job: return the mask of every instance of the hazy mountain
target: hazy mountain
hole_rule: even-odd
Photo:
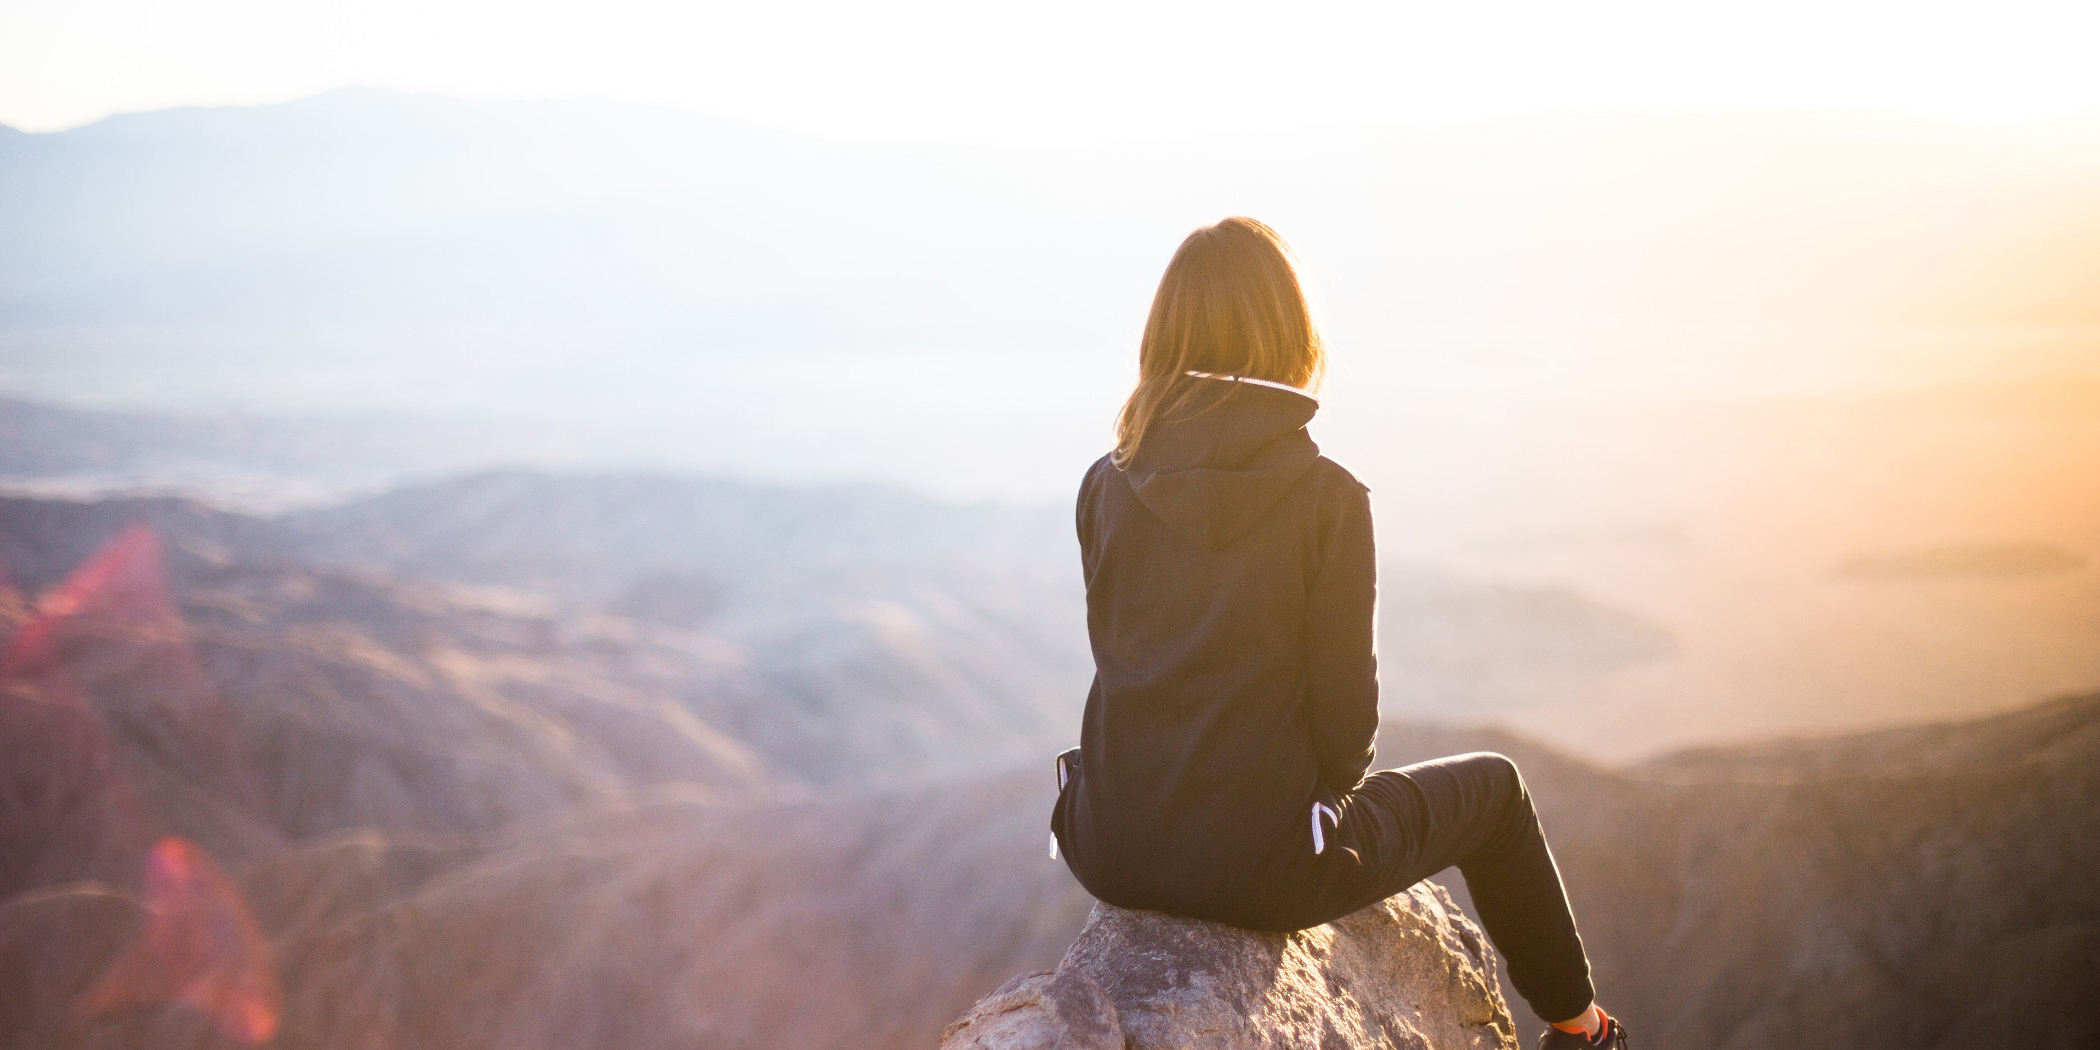
[[[544,594],[572,607],[612,608],[666,633],[679,626],[734,648],[742,660],[738,682],[680,691],[695,712],[806,776],[825,780],[983,761],[990,750],[1050,746],[1071,735],[1092,668],[1085,642],[1075,542],[1064,516],[1037,510],[949,504],[876,487],[806,489],[658,476],[594,477],[494,474],[409,488],[339,507],[295,513],[277,520],[309,559],[379,568],[405,576],[495,585]]]
[[[669,1046],[923,1046],[948,1018],[1013,973],[1050,964],[1084,917],[1087,898],[1042,851],[1050,785],[1034,762],[1013,771],[819,798],[681,797],[676,791],[588,805],[480,850],[389,832],[327,837],[246,866],[241,886],[274,942],[287,993],[282,1045]],[[1488,746],[1519,758],[1548,823],[1608,1000],[1657,1046],[1749,1046],[1781,1041],[1849,1046],[2082,1045],[2093,1034],[2082,1002],[2098,948],[2092,794],[2100,699],[2087,697],[1980,723],[1680,754],[1628,772],[1607,772],[1506,734],[1391,723],[1382,730],[1381,764]],[[214,1045],[193,1012],[129,1009],[84,1026],[62,1012],[141,922],[137,899],[94,886],[61,886],[0,904],[0,971],[23,976],[2,1010],[19,1045],[64,1046],[114,1036],[166,1045]]]
[[[1066,513],[1046,508],[957,505],[873,486],[805,488],[655,475],[587,476],[497,472],[407,487],[348,503],[260,518],[222,513],[185,500],[13,501],[0,532],[0,550],[31,589],[52,584],[130,520],[152,523],[170,540],[173,572],[183,586],[217,561],[271,558],[306,570],[315,565],[514,592],[513,607],[541,603],[550,637],[632,638],[635,646],[694,634],[740,654],[733,683],[714,671],[691,682],[664,680],[701,719],[806,776],[852,776],[865,769],[980,760],[993,741],[1051,749],[1071,740],[1091,672],[1075,543]],[[1393,710],[1466,716],[1518,706],[1539,694],[1673,657],[1669,631],[1563,587],[1514,587],[1391,565],[1383,574],[1381,656]]]
[[[702,573],[753,586],[796,574],[843,573],[955,563],[988,572],[1036,570],[1077,587],[1077,547],[1069,519],[1041,508],[954,504],[879,485],[804,487],[661,475],[555,475],[512,471],[488,473],[406,487],[343,505],[291,512],[276,519],[307,556],[320,561],[378,566],[404,575],[534,589],[578,601],[601,603],[646,576],[668,572]]]
[[[1833,570],[1836,576],[1854,581],[1887,582],[1957,579],[2013,579],[2058,576],[2076,572],[2087,564],[2085,555],[2048,543],[2022,542],[2003,542],[1992,544],[1972,544],[1847,559]]]
[[[231,550],[192,537],[170,544],[177,588],[165,587],[153,533],[124,531],[34,607],[10,603],[0,713],[13,781],[27,797],[74,801],[9,817],[12,860],[34,860],[40,842],[96,835],[117,854],[156,834],[180,833],[229,860],[247,860],[320,835],[352,828],[448,834],[481,841],[563,809],[624,798],[637,789],[667,781],[731,791],[799,781],[792,772],[703,720],[679,695],[755,688],[739,678],[734,648],[693,638],[635,638],[632,631],[568,629],[519,598],[232,557]],[[16,505],[0,504],[11,554],[24,550]],[[96,847],[72,858],[82,874],[110,875]],[[11,891],[44,878],[33,870],[15,873]],[[65,532],[88,532],[90,515],[75,513]],[[32,583],[41,565],[12,557]]]
[[[1089,903],[1052,861],[1015,873],[1006,861],[1041,851],[1049,780],[1031,760],[1026,773],[954,775],[954,768],[990,765],[1043,733],[1013,692],[985,696],[974,720],[942,706],[942,657],[1013,657],[995,644],[882,623],[888,663],[821,619],[806,629],[847,654],[759,653],[690,629],[567,610],[528,591],[403,581],[371,569],[315,568],[286,552],[309,533],[176,500],[83,502],[0,500],[0,549],[31,596],[0,586],[0,735],[9,756],[0,790],[1,1041],[42,1047],[117,1036],[165,1045],[218,1045],[228,1038],[207,1011],[152,1009],[172,972],[247,952],[282,995],[230,1000],[243,1017],[284,1017],[283,1045],[393,1045],[425,1041],[536,1044],[917,1045],[1013,969],[1052,962]],[[112,953],[192,911],[224,918],[176,958],[155,953],[95,1025],[82,1025],[88,985],[108,986]],[[170,901],[151,861],[171,834],[242,875],[238,887]],[[253,914],[271,946],[240,950],[217,938],[232,914]],[[748,743],[704,719],[720,711],[752,728]],[[826,982],[825,1008],[809,1009],[810,980]],[[795,565],[786,536],[776,562]]]
[[[574,459],[573,436],[557,428],[515,421],[370,414],[298,418],[226,412],[160,413],[80,409],[0,397],[0,480],[32,491],[79,496],[149,492],[192,495],[216,505],[266,512],[341,500],[391,487],[404,480],[502,464],[557,463]]]
[[[870,565],[999,550],[997,518],[889,494],[851,513],[849,495],[689,482],[492,475],[293,519],[244,518],[181,501],[0,501],[0,550],[19,589],[1,589],[0,736],[7,744],[0,850],[0,1029],[12,1045],[220,1045],[226,1007],[261,1009],[268,996],[168,1007],[158,966],[228,965],[281,982],[282,1045],[923,1046],[952,1016],[1013,973],[1049,965],[1085,915],[1086,897],[1044,852],[1051,777],[1039,763],[1073,722],[1077,694],[1052,716],[1019,671],[1055,603],[1009,582],[1010,620],[971,606],[983,595],[930,568],[909,587],[954,615],[903,628],[904,576],[840,586],[832,602],[883,592],[894,609],[859,633],[814,597],[843,547],[824,539],[866,529]],[[1389,722],[1380,733],[1381,765],[1488,747],[1517,757],[1544,814],[1609,1002],[1659,1046],[1970,1045],[2015,1032],[2021,1045],[2079,1046],[2093,1037],[2082,1002],[2100,951],[2098,696],[1973,722],[1705,749],[1610,771],[1504,732]],[[1469,615],[1426,633],[1509,658],[1529,652],[1552,668],[1655,658],[1659,635],[1564,593],[1415,579]],[[691,554],[679,572],[780,574],[816,605],[795,631],[768,636],[750,624],[788,608],[728,587],[686,627],[596,612],[563,582],[661,564],[688,522],[714,520],[723,561]],[[408,580],[377,568],[307,562],[330,520],[349,521],[328,557],[346,560],[358,534],[401,561],[453,549],[475,574],[523,573],[524,588]],[[170,834],[228,867],[235,884],[153,868]],[[140,952],[186,914],[215,921],[204,956]],[[555,512],[505,534],[497,508],[519,492]],[[1531,641],[1483,616],[1513,607],[1510,622],[1555,625]],[[621,500],[655,484],[672,493],[655,511]],[[975,545],[932,524],[951,513],[982,534]],[[151,522],[169,571],[154,572],[152,535],[125,529]],[[1571,657],[1568,642],[1592,634],[1615,642]],[[264,932],[245,948],[227,936],[245,921]],[[477,529],[501,557],[473,560]]]
[[[1635,613],[1611,607],[1567,586],[1519,586],[1464,578],[1445,572],[1389,566],[1380,574],[1378,634],[1381,696],[1388,711],[1413,717],[1477,720],[1523,710],[1556,696],[1579,695],[1618,674],[1667,663],[1679,655],[1679,641],[1668,628]]]
[[[227,498],[266,517],[175,498],[0,498],[0,1037],[12,1045],[209,1045],[271,1004],[258,975],[281,977],[284,1045],[915,1046],[1006,975],[1052,962],[1086,900],[1043,849],[1049,783],[1038,757],[1072,741],[1089,666],[1065,492],[1103,443],[1151,283],[1185,229],[1233,211],[1262,215],[1298,242],[1324,290],[1338,367],[1316,434],[1380,493],[1386,711],[1510,717],[1594,760],[1676,743],[1991,711],[2094,685],[2100,387],[2057,379],[2092,371],[2100,129],[2076,123],[1992,131],[1863,115],[1550,118],[1031,152],[817,143],[683,114],[596,104],[506,104],[350,91],[280,106],[128,115],[57,135],[0,134],[0,388],[82,404],[179,406],[171,415],[0,403],[0,477],[46,495],[156,488]],[[1518,756],[1542,806],[1610,1001],[1653,1046],[2091,1044],[2090,978],[2100,967],[2094,698],[1881,733],[1706,747],[1614,771],[1502,732],[1388,723],[1382,763],[1486,746]],[[1884,387],[1952,378],[1962,385],[1842,401],[1670,402],[1687,391]],[[889,487],[690,478],[693,468],[750,477],[871,477],[945,494],[1058,493],[1049,507],[945,502]],[[1531,411],[1523,397],[1618,393],[1663,403]],[[523,463],[591,469],[570,474],[454,471]]]
[[[879,481],[964,500],[996,495],[1061,507],[1106,438],[1158,267],[1188,226],[1237,210],[1268,217],[1298,242],[1322,291],[1336,363],[1313,434],[1376,491],[1386,561],[1503,589],[1494,616],[1530,624],[1512,636],[1407,616],[1398,585],[1386,607],[1394,698],[1410,711],[1491,713],[1618,758],[1706,740],[1969,715],[2100,685],[2100,531],[2100,400],[2089,314],[2096,148],[2089,122],[1992,130],[1857,114],[1547,118],[1032,152],[827,144],[736,128],[688,114],[583,104],[504,104],[352,91],[280,106],[142,114],[54,135],[11,136],[0,155],[0,387],[88,405],[184,405],[187,425],[95,417],[79,447],[0,441],[0,459],[35,459],[34,491],[104,493],[145,482],[278,510],[463,470],[518,464],[810,482]],[[595,599],[643,617],[692,625],[727,607],[720,573],[666,564],[604,587]],[[2060,551],[2049,574],[1917,571],[1915,552],[2028,544]],[[1557,620],[1556,589],[1586,601],[1583,626]],[[1586,645],[1578,662],[1537,647],[1554,634]],[[1764,397],[1808,388],[1845,397]]]
[[[206,674],[223,694],[275,689],[324,705],[319,737],[369,741],[370,747],[325,746],[347,764],[313,792],[324,798],[354,772],[383,786],[425,764],[411,753],[450,747],[453,734],[419,720],[449,716],[515,718],[512,762],[560,771],[604,748],[628,749],[626,786],[664,778],[710,782],[708,748],[724,748],[791,780],[845,781],[973,766],[1018,750],[1048,748],[1071,732],[1090,672],[1074,585],[1053,586],[1027,564],[989,560],[1001,511],[953,508],[897,493],[816,492],[675,479],[566,479],[492,476],[427,493],[286,519],[243,518],[175,499],[94,503],[0,499],[0,559],[31,594],[52,585],[134,521],[160,530],[183,616],[195,632]],[[663,582],[663,570],[697,564],[730,589],[717,614],[683,625],[606,615],[577,592],[593,571],[606,582],[587,598],[619,597],[631,580]],[[461,556],[461,578],[498,588],[465,591],[436,573],[415,584],[385,573],[404,535],[442,549],[464,517],[483,526],[479,557]],[[518,490],[545,495],[552,519],[520,518],[499,532],[468,496]],[[886,520],[894,553],[886,560],[879,542],[856,558],[849,538]],[[349,540],[383,511],[404,531],[373,530],[361,557]],[[365,710],[379,703],[406,705],[407,722]],[[325,705],[339,691],[369,697],[348,710]],[[640,508],[597,496],[655,492]],[[350,516],[351,533],[321,530],[329,515]],[[403,503],[428,509],[437,519],[424,531]],[[383,665],[394,670],[358,684],[340,681]],[[363,752],[409,749],[372,767]],[[530,810],[532,791],[498,792]],[[961,535],[974,515],[978,557]],[[336,718],[370,719],[359,729]]]
[[[1628,1017],[1645,1042],[1664,1047],[1845,1046],[1850,1047],[2087,1046],[2100,1027],[2084,1004],[2100,964],[2100,733],[2100,695],[2063,699],[1980,721],[1680,752],[1613,773],[1586,767],[1504,733],[1390,726],[1381,742],[1381,762],[1487,747],[1513,754],[1527,773],[1582,925],[1604,1000]]]
[[[2100,489],[2079,483],[2100,465],[2100,385],[2055,383],[1915,392],[1902,398],[1588,414],[1564,411],[1511,422],[1411,420],[1404,448],[1367,444],[1341,458],[1374,483],[1382,532],[1381,655],[1389,711],[1420,718],[1499,718],[1614,760],[1687,743],[1980,714],[2099,683],[2100,575],[2094,571]],[[414,484],[342,503],[351,473],[359,489],[445,462],[533,447],[505,431],[426,421],[415,427],[276,417],[115,415],[25,405],[25,431],[40,442],[11,483],[17,492],[100,494],[143,479],[220,504],[292,512],[183,525],[201,507],[137,504],[170,533],[299,560],[531,591],[566,608],[691,629],[745,646],[790,695],[820,696],[819,680],[940,697],[955,718],[1008,709],[986,696],[1030,696],[1031,728],[1064,739],[1087,673],[1068,505],[960,503],[873,485],[781,484],[669,474],[498,471]],[[69,536],[57,529],[49,584],[87,555],[104,531]],[[877,667],[942,667],[893,677]]]
[[[480,381],[544,406],[549,364],[593,344],[610,365],[684,354],[979,343],[1021,314],[1022,286],[997,280],[982,245],[1006,226],[1047,222],[1022,210],[988,218],[963,190],[969,178],[937,158],[773,136],[687,114],[595,104],[492,104],[348,89],[284,108],[171,111],[167,116],[117,117],[75,132],[13,140],[0,159],[0,227],[10,248],[0,263],[0,309],[11,357],[33,377],[60,365],[51,354],[86,354],[74,366],[168,370],[175,362],[243,397],[266,391],[302,398],[297,377],[316,378],[360,405],[429,403],[427,396],[375,395],[374,384]],[[960,296],[951,309],[926,309],[928,270]],[[648,396],[648,386],[616,383],[616,397]],[[572,385],[563,398],[591,400],[589,390]]]
[[[122,115],[77,130],[0,139],[0,383],[50,396],[169,404],[379,408],[476,406],[653,423],[795,405],[792,387],[848,412],[856,390],[909,399],[913,384],[938,392],[911,410],[977,396],[1028,409],[1064,368],[1120,378],[1158,268],[1187,228],[1230,212],[1254,212],[1286,231],[1313,262],[1340,344],[1417,382],[1527,374],[1586,390],[1647,386],[1659,376],[1700,389],[1741,370],[1736,343],[1685,333],[1724,325],[1765,335],[1755,352],[1767,374],[1836,377],[1881,359],[1867,341],[1799,326],[1985,326],[2000,365],[2062,352],[2031,327],[2100,324],[2081,277],[2100,252],[2100,131],[2087,121],[1998,131],[1869,114],[1548,117],[1409,129],[1347,129],[1042,151],[849,145],[762,132],[691,114],[596,103],[497,103],[350,89],[282,105]],[[1691,326],[1656,340],[1641,327],[1662,318]],[[1568,336],[1595,321],[1615,332]]]
[[[467,1047],[716,1047],[903,1048],[928,1046],[972,1001],[1017,972],[1054,965],[1092,905],[1061,865],[1043,855],[1050,787],[1034,764],[1028,770],[829,801],[732,806],[680,798],[639,800],[629,808],[574,813],[559,824],[479,855],[424,841],[370,833],[317,842],[247,867],[241,888],[274,942],[286,999],[277,1046],[296,1047],[441,1045]],[[78,884],[0,902],[0,1037],[8,1046],[78,1047],[113,1038],[164,1046],[227,1046],[191,1011],[132,1009],[83,1025],[65,1010],[141,923],[137,899]]]

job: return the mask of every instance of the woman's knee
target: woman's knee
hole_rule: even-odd
[[[1479,752],[1465,757],[1475,774],[1483,779],[1490,787],[1490,795],[1503,806],[1520,813],[1528,813],[1532,807],[1528,787],[1517,764],[1507,756],[1496,752]]]
[[[1522,792],[1524,788],[1523,777],[1515,761],[1498,752],[1476,752],[1459,757],[1462,761],[1478,775],[1488,778],[1499,787],[1503,787]]]

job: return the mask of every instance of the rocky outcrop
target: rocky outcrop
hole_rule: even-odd
[[[1336,1050],[1340,1048],[1515,1048],[1512,1019],[1497,986],[1495,957],[1479,929],[1464,916],[1441,886],[1425,883],[1324,926],[1287,935],[1258,933],[1212,923],[1100,904],[1056,970],[1019,975],[977,1004],[944,1032],[943,1050],[1243,1050]]]

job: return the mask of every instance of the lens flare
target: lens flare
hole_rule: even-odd
[[[275,1035],[282,1015],[283,995],[268,942],[234,883],[204,850],[187,840],[171,836],[159,840],[146,855],[145,868],[147,919],[144,928],[78,1002],[81,1013],[91,1015],[122,1006],[180,1005],[202,1013],[224,1037],[254,1046]]]
[[[41,803],[0,824],[0,890],[90,875],[96,854],[135,858],[155,822],[142,812],[123,772],[105,712],[120,711],[133,722],[151,725],[184,756],[194,778],[236,801],[252,801],[251,786],[234,747],[224,710],[197,663],[168,585],[159,539],[149,527],[138,524],[118,535],[30,606],[0,572],[0,610],[19,626],[0,650],[0,729],[13,753],[0,785]],[[224,1037],[253,1046],[272,1039],[281,1021],[283,994],[269,944],[240,891],[206,850],[185,838],[166,836],[143,851],[146,923],[75,1005],[83,1018],[121,1007],[179,1006],[198,1012]],[[53,856],[85,871],[13,860]]]
[[[180,616],[168,592],[159,539],[150,527],[138,523],[113,539],[36,602],[31,616],[0,654],[0,675],[27,676],[51,669],[65,658],[65,635],[82,627],[102,632],[117,631],[129,638],[144,640],[179,640]]]
[[[124,850],[115,844],[122,837],[143,845],[144,837],[122,835],[118,827],[139,828],[131,794],[124,790],[106,723],[89,701],[61,652],[72,616],[84,607],[104,607],[96,581],[131,575],[121,567],[137,561],[138,540],[133,539],[128,553],[112,544],[52,591],[52,600],[40,607],[15,587],[4,566],[0,566],[0,626],[14,629],[0,649],[0,739],[7,743],[7,761],[0,764],[0,790],[13,804],[0,808],[0,898],[55,881],[113,875],[100,861]]]
[[[36,601],[26,620],[0,652],[0,687],[25,697],[76,708],[95,721],[150,728],[157,739],[158,760],[251,813],[265,814],[267,806],[239,747],[231,717],[193,652],[181,611],[172,596],[158,535],[148,525],[135,524],[113,538]]]

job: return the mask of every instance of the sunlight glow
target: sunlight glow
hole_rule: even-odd
[[[1334,124],[1436,122],[1537,109],[1722,109],[1865,106],[1983,122],[2048,118],[2100,106],[2100,64],[2090,60],[2090,42],[2100,38],[2100,5],[2043,2],[1904,4],[1886,2],[1689,5],[1627,0],[1599,4],[1109,3],[992,6],[933,0],[865,5],[826,0],[704,6],[625,0],[587,6],[466,0],[374,0],[356,5],[220,0],[172,6],[136,0],[7,0],[0,4],[0,121],[30,131],[76,126],[115,111],[281,101],[352,83],[484,98],[594,97],[699,110],[759,125],[848,138],[995,142],[1028,145]]]

